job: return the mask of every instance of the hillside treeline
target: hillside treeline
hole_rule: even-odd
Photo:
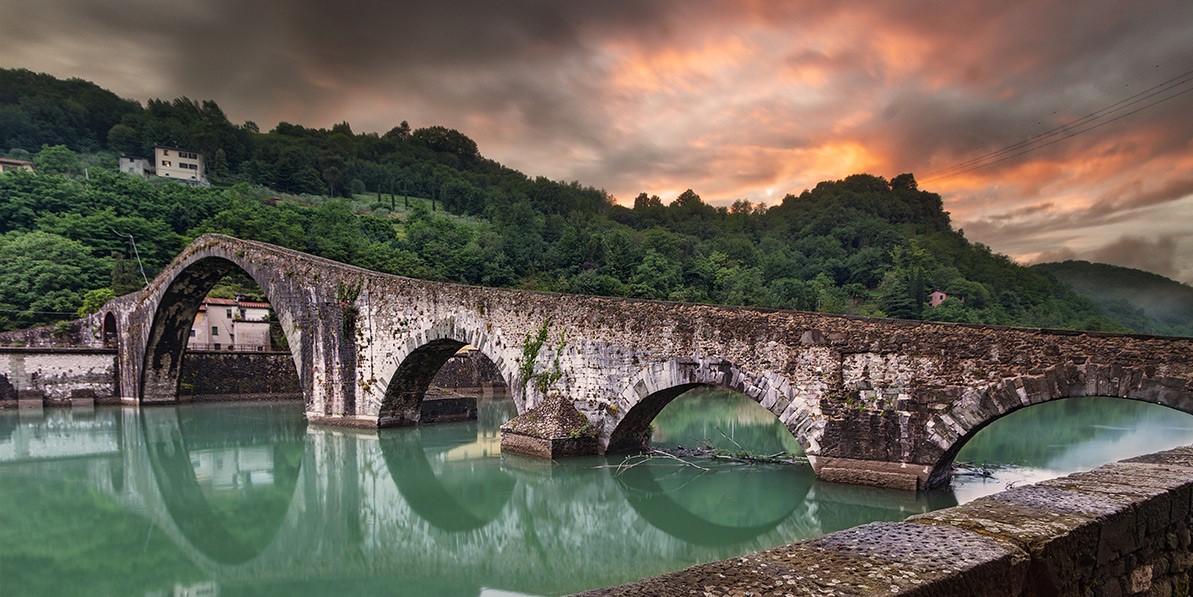
[[[474,284],[603,295],[795,309],[905,318],[1089,329],[1124,329],[1052,277],[1019,266],[953,229],[938,194],[919,189],[912,174],[885,178],[862,174],[820,184],[769,208],[742,200],[725,207],[712,206],[691,190],[669,199],[642,194],[623,207],[600,189],[527,176],[482,157],[475,143],[460,132],[436,126],[412,130],[404,122],[384,135],[354,133],[346,122],[324,131],[283,123],[263,134],[251,123],[232,125],[213,101],[150,101],[144,108],[79,80],[63,81],[25,71],[0,70],[0,139],[10,155],[34,160],[39,172],[0,176],[0,328],[9,329],[64,319],[62,314],[92,307],[103,297],[135,289],[143,283],[127,234],[132,236],[149,278],[197,235],[213,231],[268,242],[389,273]],[[197,148],[209,159],[214,188],[199,188],[124,176],[114,169],[116,153],[146,154],[156,143]],[[927,307],[927,295],[937,289],[951,296],[937,308]]]

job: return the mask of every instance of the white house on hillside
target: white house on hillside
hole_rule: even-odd
[[[119,170],[124,173],[145,178],[156,176],[184,182],[189,184],[206,186],[210,184],[206,178],[205,161],[201,153],[188,149],[160,146],[155,146],[153,159],[122,156],[119,159]]]
[[[159,146],[155,146],[154,151],[154,165],[157,176],[181,180],[195,184],[206,184],[205,165],[203,156],[197,152],[187,149]]]

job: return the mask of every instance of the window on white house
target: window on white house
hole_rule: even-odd
[[[213,326],[212,328],[211,335],[213,336],[217,336],[218,334],[218,327]]]

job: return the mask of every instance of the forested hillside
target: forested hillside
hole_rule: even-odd
[[[1082,261],[1067,261],[1033,265],[1032,269],[1052,275],[1101,307],[1106,313],[1133,330],[1143,333],[1170,335],[1193,336],[1193,287],[1175,281],[1150,272],[1107,264]]]
[[[938,195],[919,188],[910,173],[887,179],[862,173],[820,184],[769,207],[742,201],[716,208],[690,190],[668,200],[643,194],[624,207],[597,188],[530,177],[482,157],[474,141],[457,131],[435,126],[411,130],[404,122],[385,134],[354,134],[346,122],[326,130],[283,123],[263,134],[251,123],[231,125],[214,101],[152,100],[143,108],[80,80],[62,81],[24,71],[0,70],[0,138],[10,156],[35,160],[39,172],[0,175],[0,328],[8,329],[64,319],[64,313],[95,307],[103,297],[135,289],[142,284],[126,235],[131,234],[150,277],[199,233],[218,232],[269,242],[385,272],[466,283],[606,295],[811,310],[879,316],[1090,329],[1124,329],[1055,279],[1021,266],[954,231]],[[212,165],[213,188],[196,188],[120,175],[114,168],[117,152],[146,156],[154,143],[198,148]],[[927,295],[937,289],[951,296],[935,310],[926,306]]]

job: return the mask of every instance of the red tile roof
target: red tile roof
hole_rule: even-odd
[[[248,308],[270,308],[269,302],[246,301],[237,301],[233,299],[228,299],[209,297],[205,297],[202,302],[202,306],[209,305],[234,306]]]

